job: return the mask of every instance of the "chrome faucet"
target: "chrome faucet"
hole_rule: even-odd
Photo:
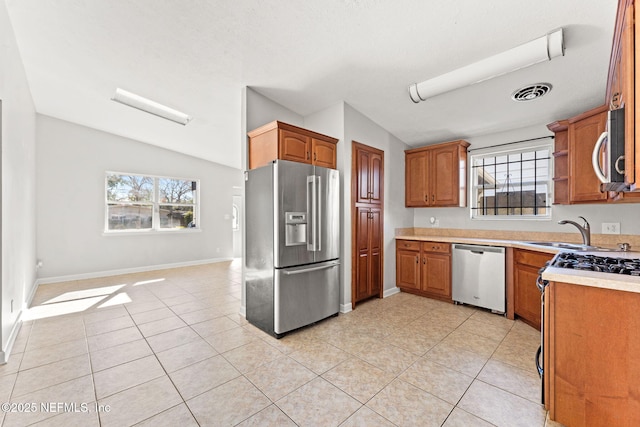
[[[583,216],[578,216],[585,222],[582,226],[576,222],[568,220],[564,220],[558,221],[558,224],[570,224],[574,226],[578,229],[582,236],[583,241],[583,245],[590,246],[590,226],[587,220]]]

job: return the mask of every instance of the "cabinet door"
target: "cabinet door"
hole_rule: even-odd
[[[514,313],[523,319],[527,323],[540,330],[541,324],[541,296],[540,292],[536,286],[536,282],[539,268],[519,264],[515,264],[514,291]]]
[[[459,181],[458,146],[449,146],[432,150],[429,175],[430,179],[430,193],[431,195],[430,206],[457,206],[459,202]]]
[[[311,138],[288,130],[280,130],[279,153],[279,159],[294,161],[304,163],[311,163],[310,148],[311,142]]]
[[[365,298],[369,295],[368,289],[369,277],[369,273],[372,264],[370,246],[369,226],[370,220],[370,212],[368,208],[357,208],[357,213],[356,220],[357,234],[356,248],[357,254],[356,277],[356,301]]]
[[[356,171],[355,171],[357,179],[356,199],[356,203],[369,203],[370,193],[369,184],[370,186],[371,164],[371,158],[373,154],[369,151],[364,149],[358,148],[356,151]]]
[[[423,151],[419,152],[406,154],[405,159],[405,205],[408,207],[424,207],[429,205],[429,195],[427,189],[427,173],[428,167],[429,151]]]
[[[380,205],[382,198],[383,176],[383,160],[382,155],[375,153],[371,153],[370,159],[369,178],[369,203]]]
[[[402,249],[398,249],[396,255],[396,286],[402,288],[409,288],[419,290],[420,288],[420,265],[419,261],[420,255],[419,251],[408,250]]]
[[[314,138],[313,137],[311,141],[312,147],[312,154],[313,152],[312,162],[314,165],[329,168],[336,169],[336,144],[324,141]]]
[[[369,217],[370,253],[371,260],[370,264],[369,293],[370,296],[378,295],[381,289],[382,283],[382,249],[383,243],[382,239],[383,231],[383,226],[381,218],[381,210],[378,208],[371,208]]]
[[[635,115],[635,51],[634,6],[633,2],[629,2],[626,10],[622,27],[620,66],[618,87],[622,95],[622,104],[625,108],[625,182],[630,185],[635,183],[636,179],[636,169],[639,165],[635,147],[635,128],[636,122]]]
[[[605,130],[606,122],[606,112],[602,112],[575,122],[569,125],[569,132],[570,200],[571,203],[606,201],[607,197],[607,193],[600,192],[600,183],[592,168],[592,153],[596,142],[601,133]]]
[[[357,188],[356,191],[357,198],[355,203],[380,204],[382,199],[383,172],[383,158],[382,154],[374,151],[363,149],[357,149],[356,160]]]
[[[429,293],[447,297],[451,297],[451,257],[447,255],[440,255],[425,253],[423,252],[421,256],[421,280],[422,290]]]

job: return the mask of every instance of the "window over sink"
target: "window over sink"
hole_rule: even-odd
[[[484,149],[477,149],[478,153],[470,155],[470,210],[472,219],[551,219],[552,157],[552,142],[519,144],[507,147],[496,147]]]

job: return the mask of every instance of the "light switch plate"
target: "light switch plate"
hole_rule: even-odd
[[[602,234],[620,234],[620,223],[602,223]]]

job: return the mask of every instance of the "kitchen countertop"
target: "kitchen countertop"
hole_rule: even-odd
[[[407,240],[424,241],[448,243],[471,244],[491,246],[510,247],[554,254],[562,251],[559,248],[539,246],[519,241],[499,239],[473,238],[442,236],[429,236],[407,235],[395,236],[395,240]]]
[[[546,280],[616,290],[640,293],[640,277],[569,269],[552,267],[548,267],[541,276]],[[440,236],[433,234],[428,235],[412,234],[400,234],[395,236],[395,240],[407,240],[484,245],[517,248],[553,254],[568,250],[558,248],[541,246],[517,240],[480,238],[446,235]],[[595,252],[579,252],[582,253],[617,258],[640,258],[640,251],[613,251]],[[530,241],[537,241],[533,237]],[[547,241],[556,241],[551,239]]]

